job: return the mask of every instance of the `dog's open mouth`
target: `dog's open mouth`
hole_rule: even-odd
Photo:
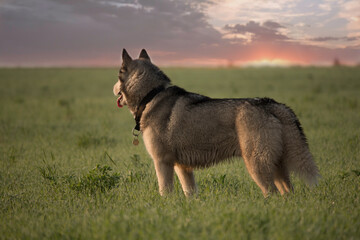
[[[121,103],[122,97],[123,97],[120,93],[120,95],[117,100],[117,104],[119,108],[122,108],[123,106]]]

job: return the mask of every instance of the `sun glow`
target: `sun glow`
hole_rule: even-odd
[[[287,60],[281,59],[262,59],[258,60],[251,61],[245,62],[243,62],[239,65],[246,67],[288,67],[294,65],[296,65],[296,63]]]

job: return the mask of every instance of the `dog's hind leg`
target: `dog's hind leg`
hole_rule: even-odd
[[[269,168],[265,168],[260,165],[262,164],[259,164],[258,159],[244,156],[244,161],[248,171],[250,175],[258,186],[259,186],[265,198],[266,197],[270,194],[269,193],[275,192],[278,190],[277,189],[274,183],[274,177],[273,170]]]
[[[173,164],[168,163],[166,162],[158,161],[154,161],[155,168],[158,181],[160,195],[163,196],[167,194],[168,193],[172,192],[173,188],[173,184],[174,168]]]
[[[181,184],[185,196],[191,196],[196,193],[197,189],[196,188],[195,177],[194,179],[193,169],[191,168],[180,165],[175,165],[175,167],[174,168],[177,175]]]
[[[242,155],[249,173],[253,179],[262,191],[264,197],[267,197],[270,192],[276,192],[277,189],[274,183],[276,163],[278,165],[283,152],[283,147],[281,125],[280,121],[275,117],[267,113],[266,110],[252,106],[248,104],[242,106],[239,110],[237,118],[237,127],[239,143]]]
[[[281,164],[275,167],[275,171],[274,182],[278,190],[280,191],[281,195],[293,191],[293,189],[292,184],[291,184],[288,170]]]

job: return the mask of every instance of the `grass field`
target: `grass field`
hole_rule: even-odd
[[[0,239],[360,239],[360,68],[293,68],[207,69],[184,69],[168,68],[164,70],[174,83],[189,90],[215,97],[271,97],[290,106],[297,114],[308,138],[310,148],[319,167],[322,177],[317,188],[309,189],[298,179],[293,177],[295,193],[284,198],[276,194],[264,200],[260,190],[251,179],[241,158],[212,168],[197,171],[195,175],[199,190],[198,196],[189,200],[184,197],[177,178],[175,184],[175,192],[167,197],[160,197],[157,191],[157,183],[152,161],[141,142],[138,147],[133,146],[131,130],[135,123],[127,108],[119,109],[116,105],[116,98],[112,94],[112,87],[116,80],[117,69],[0,69]]]

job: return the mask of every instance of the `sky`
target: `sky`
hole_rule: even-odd
[[[119,66],[122,48],[126,48],[135,59],[144,47],[154,62],[163,66],[224,66],[281,65],[331,65],[336,57],[343,64],[355,65],[360,64],[360,0],[280,0],[276,1],[262,0],[48,0],[0,0],[0,66],[28,66]]]

